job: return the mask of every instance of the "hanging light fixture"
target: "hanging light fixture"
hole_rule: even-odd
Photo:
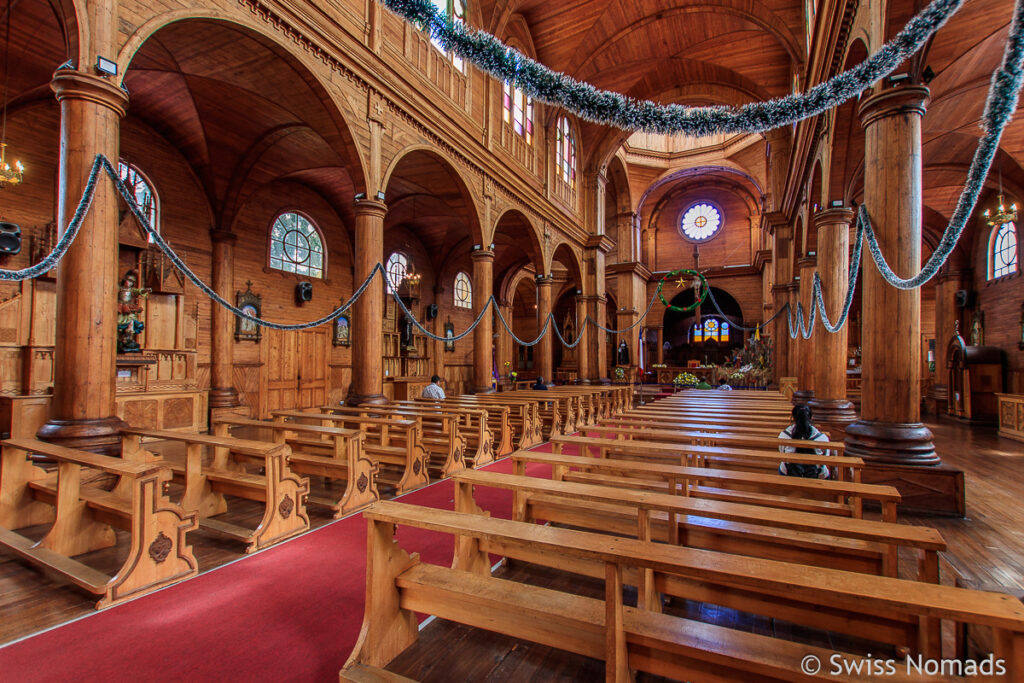
[[[10,40],[10,28],[12,17],[12,2],[8,0],[7,7],[7,23],[5,33],[4,68],[5,72],[3,98],[2,119],[2,127],[0,127],[0,188],[10,185],[16,185],[22,182],[25,169],[20,160],[15,160],[12,167],[6,160],[6,121],[8,98],[8,88],[10,73],[9,62]]]
[[[1017,210],[1015,204],[1011,204],[1008,210],[1005,207],[1005,201],[1003,193],[1001,170],[1000,168],[999,177],[999,201],[996,213],[993,216],[988,208],[983,213],[989,226],[993,227],[1002,225],[1009,222],[1016,222],[1017,218]]]

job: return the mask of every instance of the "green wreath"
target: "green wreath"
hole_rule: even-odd
[[[669,310],[682,313],[693,311],[705,301],[709,293],[709,286],[704,275],[697,271],[690,269],[680,269],[668,272],[659,282],[657,293],[660,300]],[[662,294],[663,287],[667,281],[678,275],[689,275],[696,276],[699,280],[701,284],[700,295],[694,303],[686,307],[675,306],[669,303]]]

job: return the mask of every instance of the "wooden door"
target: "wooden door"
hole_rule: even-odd
[[[265,330],[262,343],[261,356],[262,365],[261,370],[261,415],[266,416],[273,410],[296,408],[298,384],[298,357],[297,353],[298,339],[297,333],[269,329]]]
[[[298,394],[296,407],[301,408],[322,406],[326,404],[328,393],[328,378],[329,328],[323,327],[298,332],[298,367],[297,384]]]

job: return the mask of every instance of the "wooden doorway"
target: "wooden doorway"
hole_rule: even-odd
[[[328,378],[329,328],[322,327],[316,329],[286,332],[268,329],[265,335],[261,350],[260,415],[265,418],[274,410],[316,407],[326,405],[328,393]]]

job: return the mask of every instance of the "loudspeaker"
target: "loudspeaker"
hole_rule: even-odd
[[[313,287],[311,282],[302,281],[296,287],[296,300],[299,304],[311,301],[313,296]]]
[[[426,311],[426,316],[428,320],[432,320],[438,317],[439,310],[437,304],[429,304]]]
[[[0,222],[0,254],[18,254],[21,249],[21,230],[19,225],[7,222]]]
[[[973,292],[963,289],[955,291],[955,304],[957,308],[967,308],[973,306]]]

